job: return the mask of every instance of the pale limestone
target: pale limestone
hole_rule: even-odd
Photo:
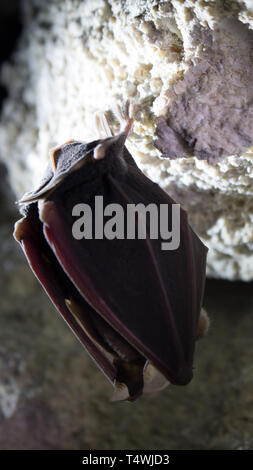
[[[36,186],[43,172],[50,148],[71,139],[88,140],[96,138],[93,122],[94,111],[109,111],[114,103],[132,99],[137,105],[135,124],[127,145],[140,167],[155,181],[187,209],[192,225],[209,248],[208,263],[208,274],[214,277],[248,280],[253,279],[253,148],[237,139],[233,155],[226,156],[214,165],[190,155],[172,160],[161,158],[160,153],[154,145],[157,117],[167,113],[169,109],[171,92],[175,86],[179,94],[184,92],[183,81],[190,68],[208,57],[204,38],[217,37],[221,51],[233,63],[231,57],[238,57],[244,54],[250,71],[250,31],[253,27],[253,9],[250,2],[193,1],[189,0],[155,1],[88,0],[84,1],[64,0],[44,1],[33,0],[25,2],[26,27],[17,52],[15,66],[6,65],[2,71],[3,79],[9,88],[10,96],[4,107],[0,132],[1,158],[6,162],[10,172],[10,181],[18,197]],[[251,92],[244,81],[240,94],[250,103]],[[238,98],[233,87],[228,87],[228,105],[232,99],[232,106]],[[207,124],[201,139],[201,144],[213,138]],[[215,138],[227,153],[226,139],[216,132]],[[249,135],[251,128],[251,109],[249,105],[245,117]],[[219,95],[217,86],[217,94],[211,94],[211,105],[215,105]],[[230,20],[237,23],[232,35]],[[227,53],[231,39],[232,46],[232,56]],[[36,14],[35,5],[40,5],[40,10]],[[221,93],[224,98],[224,86]]]

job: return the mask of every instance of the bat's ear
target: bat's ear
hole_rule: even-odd
[[[208,316],[206,311],[202,308],[200,314],[198,328],[197,335],[197,339],[198,339],[207,334],[210,324],[210,320]]]
[[[129,393],[127,386],[123,383],[120,383],[115,380],[114,385],[114,390],[112,395],[110,399],[111,402],[123,401],[128,400],[130,396]]]

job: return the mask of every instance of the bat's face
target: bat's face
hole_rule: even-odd
[[[158,229],[156,238],[151,230],[151,215],[145,226],[145,234],[142,238],[130,237],[127,225],[130,205],[167,207],[167,218],[172,217],[174,201],[156,185],[142,174],[124,145],[128,132],[123,132],[117,136],[88,143],[70,141],[52,152],[50,165],[38,190],[24,196],[20,203],[25,204],[23,211],[24,216],[15,226],[15,237],[21,244],[33,271],[64,318],[90,354],[115,387],[114,399],[135,399],[143,393],[162,389],[170,382],[177,384],[185,384],[191,381],[195,340],[196,340],[205,279],[205,262],[207,250],[188,225],[186,213],[182,210],[178,211],[177,225],[178,242],[173,248],[161,249],[163,238]],[[136,213],[132,221],[137,219]]]

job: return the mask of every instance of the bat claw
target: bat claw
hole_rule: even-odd
[[[127,100],[123,106],[118,104],[118,103],[113,107],[112,111],[118,121],[120,125],[120,129],[119,133],[122,133],[128,135],[130,132],[132,128],[134,120],[134,115],[135,107],[133,103],[129,100]]]
[[[119,134],[125,134],[127,137],[132,128],[135,117],[135,110],[136,108],[132,101],[127,100],[124,105],[120,105],[119,103],[115,104],[112,108],[111,114],[115,117],[119,124],[120,125]],[[94,117],[95,121],[95,127],[98,139],[101,139],[107,137],[113,137],[115,134],[111,125],[110,120],[107,116],[107,112],[99,112],[101,113],[96,113]]]

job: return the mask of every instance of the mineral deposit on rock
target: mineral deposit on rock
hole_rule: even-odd
[[[6,65],[2,72],[2,80],[7,86],[10,95],[4,107],[0,132],[0,156],[8,166],[11,183],[17,195],[35,187],[43,171],[50,148],[70,139],[86,140],[95,139],[93,113],[99,111],[109,113],[114,103],[132,99],[136,104],[136,120],[127,145],[141,168],[187,210],[193,227],[209,248],[208,263],[208,276],[247,280],[253,279],[253,90],[251,84],[253,69],[253,9],[250,1],[154,0],[85,0],[78,2],[74,0],[24,1],[24,31],[15,56],[14,65]]]

